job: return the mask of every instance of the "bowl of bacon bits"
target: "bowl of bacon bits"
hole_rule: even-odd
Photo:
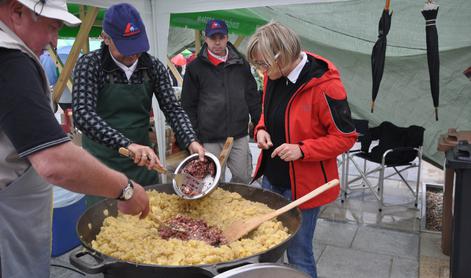
[[[174,179],[173,181],[173,187],[177,195],[185,199],[191,199],[189,200],[199,199],[207,195],[217,187],[221,174],[221,166],[217,157],[209,152],[206,152],[204,161],[200,161],[198,154],[193,154],[185,158],[178,166],[175,171],[175,174],[182,174],[187,177],[187,181],[182,184],[178,185]]]

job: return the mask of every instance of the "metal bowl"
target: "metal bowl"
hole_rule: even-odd
[[[203,180],[204,186],[200,194],[190,196],[183,193],[180,189],[175,180],[172,181],[174,190],[176,194],[185,199],[192,200],[199,199],[207,195],[213,191],[217,186],[219,182],[221,175],[221,166],[218,158],[214,155],[208,152],[205,152],[205,157],[214,163],[216,168],[215,172],[215,176],[207,175]],[[198,154],[196,153],[185,158],[177,167],[175,171],[175,174],[181,173],[185,166],[190,162],[198,159]]]

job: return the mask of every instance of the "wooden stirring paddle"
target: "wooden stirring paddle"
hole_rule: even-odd
[[[226,141],[219,155],[219,159],[221,167],[221,169],[223,169],[231,151],[233,144],[234,138],[232,137],[227,137]]]
[[[292,209],[313,198],[327,190],[339,184],[338,178],[331,181],[319,187],[302,197],[296,200],[281,208],[269,213],[262,215],[256,216],[246,220],[239,220],[234,222],[226,227],[223,232],[223,235],[227,243],[237,240],[243,236],[256,228],[264,222],[276,217]]]

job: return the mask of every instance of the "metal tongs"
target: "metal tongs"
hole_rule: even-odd
[[[201,193],[205,185],[203,181],[187,173],[175,173],[171,172],[167,169],[157,164],[152,167],[152,169],[162,174],[169,176],[174,179],[179,188],[180,188],[183,192],[184,188],[189,188],[195,194]],[[134,159],[134,153],[126,148],[122,147],[119,149],[119,153],[124,156]]]

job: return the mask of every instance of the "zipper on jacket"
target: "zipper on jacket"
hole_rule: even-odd
[[[322,171],[325,181],[326,184],[328,181],[326,173],[324,166],[324,165],[323,161],[320,161],[320,163]]]
[[[289,118],[290,116],[289,111],[290,111],[293,100],[297,95],[309,82],[309,81],[299,87],[297,91],[292,96],[289,101],[285,112],[287,124],[286,128],[287,134],[285,134],[287,139],[287,143],[291,143],[290,134],[289,129],[290,131],[290,123]],[[296,176],[295,173],[294,164],[292,161],[288,163],[291,167],[293,174],[293,179],[294,183],[291,188],[295,190],[293,191],[292,189],[293,200],[296,200],[297,198]]]

